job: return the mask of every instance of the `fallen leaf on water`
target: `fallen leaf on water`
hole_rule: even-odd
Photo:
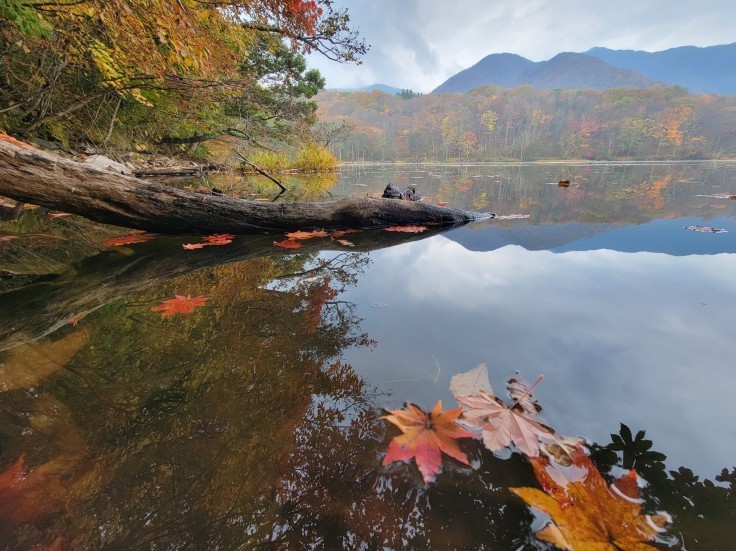
[[[149,234],[143,233],[132,233],[117,237],[112,238],[105,242],[104,245],[109,246],[121,246],[130,244],[146,242],[155,238],[155,236]]]
[[[274,241],[274,245],[280,247],[288,249],[294,249],[299,248],[302,246],[300,242],[295,240],[286,240],[278,242]]]
[[[69,216],[73,216],[72,215],[71,213],[60,212],[62,213],[50,213],[48,214],[49,218],[57,218]]]
[[[4,236],[0,236],[0,242],[3,242],[10,241],[10,240],[18,238],[18,236],[14,235],[6,235]]]
[[[438,472],[442,463],[441,454],[445,453],[466,465],[470,465],[467,457],[460,448],[457,439],[475,437],[473,433],[462,428],[455,422],[462,412],[461,408],[442,412],[442,403],[440,400],[429,414],[414,404],[406,403],[406,409],[396,410],[388,410],[389,415],[382,417],[396,426],[404,433],[394,438],[389,445],[382,464],[386,465],[393,462],[407,460],[414,458],[425,483],[429,482]]]
[[[186,315],[191,313],[194,309],[194,308],[204,306],[206,301],[210,299],[208,297],[200,296],[193,298],[189,295],[175,295],[174,299],[165,300],[157,306],[151,308],[152,311],[163,311],[162,318],[170,317],[178,313]]]
[[[186,243],[188,244],[183,244],[182,247],[186,250],[190,250],[199,249],[203,248],[209,244],[205,243],[194,243],[196,244]]]
[[[326,237],[330,235],[330,233],[326,231],[322,230],[314,230],[309,232],[301,231],[289,232],[285,234],[288,240],[303,240],[318,237]]]
[[[727,233],[728,230],[724,229],[719,229],[711,227],[699,225],[692,225],[690,226],[686,226],[683,228],[693,231],[705,233]]]
[[[350,242],[349,240],[341,239],[337,239],[336,241],[343,246],[354,247],[354,243]]]
[[[213,234],[202,238],[202,241],[209,245],[223,245],[230,244],[235,237],[235,235],[231,234]]]
[[[515,377],[513,377],[507,381],[507,388],[510,398],[516,402],[516,406],[521,408],[523,412],[529,415],[536,415],[540,413],[542,409],[541,405],[538,402],[531,394],[529,390],[529,386],[523,381]]]
[[[451,379],[449,388],[454,396],[471,395],[477,394],[481,390],[492,394],[492,388],[490,383],[486,364],[482,363],[468,371],[454,375]]]
[[[502,400],[494,395],[486,377],[477,393],[466,395],[455,395],[456,400],[465,407],[460,422],[467,426],[481,429],[484,446],[491,451],[496,451],[504,448],[514,443],[520,451],[529,457],[535,457],[539,455],[539,438],[545,438],[551,440],[556,440],[556,435],[552,429],[542,424],[540,420],[531,417],[521,406],[521,401],[529,395],[532,388],[541,380],[542,376],[523,394],[517,397],[515,401],[511,406],[507,406]],[[469,373],[479,370],[484,364],[480,365]],[[455,388],[459,386],[456,381]]]
[[[551,516],[551,523],[537,533],[537,537],[562,549],[571,550],[583,549],[637,551],[656,548],[645,543],[654,539],[670,519],[668,514],[648,515],[641,514],[641,502],[636,481],[636,473],[632,471],[609,486],[587,456],[581,451],[574,455],[572,471],[563,471],[551,464],[547,458],[543,457],[530,460],[535,474],[544,491],[531,487],[510,488],[510,491],[522,498],[527,504]],[[572,480],[566,476],[566,472],[576,473]]]
[[[410,225],[403,226],[394,226],[385,228],[385,231],[395,232],[416,233],[424,232],[428,229],[426,226]]]

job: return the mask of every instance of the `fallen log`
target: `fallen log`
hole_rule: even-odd
[[[98,170],[72,160],[0,137],[0,195],[49,208],[80,215],[98,222],[166,234],[189,234],[222,232],[238,234],[272,233],[300,229],[380,228],[395,225],[431,225],[452,226],[494,216],[488,213],[475,213],[418,202],[371,198],[350,198],[337,201],[313,203],[264,203],[219,196],[207,196],[112,172]]]

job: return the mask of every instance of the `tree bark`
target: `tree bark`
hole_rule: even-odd
[[[223,232],[238,234],[260,234],[302,229],[380,228],[395,225],[419,225],[430,224],[450,226],[493,217],[490,213],[476,213],[436,206],[427,203],[371,198],[351,198],[338,201],[314,203],[264,203],[217,196],[207,196],[111,172],[97,170],[76,161],[65,159],[48,152],[0,138],[0,195],[49,208],[80,215],[98,222],[166,234],[189,234]]]

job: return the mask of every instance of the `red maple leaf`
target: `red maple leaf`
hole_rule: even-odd
[[[295,240],[286,240],[278,242],[274,241],[274,245],[280,247],[290,249],[294,249],[299,248],[302,246],[300,242]]]
[[[209,297],[200,296],[193,298],[189,295],[175,295],[174,299],[165,300],[160,304],[151,308],[152,311],[163,311],[162,318],[170,317],[178,313],[186,315],[191,313],[195,307],[200,307],[205,305],[205,301],[209,300]]]
[[[202,238],[202,241],[209,245],[225,245],[231,243],[235,236],[236,235],[230,234],[213,234]]]
[[[146,242],[155,238],[154,236],[148,234],[142,233],[132,233],[121,236],[116,237],[110,239],[104,243],[107,246],[121,246],[130,244]]]
[[[385,231],[395,232],[418,233],[425,231],[428,229],[426,226],[410,225],[406,225],[402,226],[394,226],[385,228]]]
[[[476,436],[455,423],[462,411],[462,407],[442,413],[442,404],[439,400],[432,412],[428,414],[414,404],[406,403],[406,409],[398,410],[388,410],[390,415],[383,417],[401,429],[402,434],[392,439],[382,464],[386,465],[392,462],[414,458],[425,482],[429,482],[439,470],[441,465],[441,456],[442,452],[469,466],[470,464],[467,457],[458,445],[457,438],[471,438]]]
[[[194,244],[188,243],[182,245],[185,250],[201,249],[208,245],[208,243],[196,243]]]
[[[315,230],[307,232],[299,230],[301,231],[290,232],[285,234],[289,240],[301,240],[313,238],[318,237],[326,237],[330,235],[330,233],[326,231],[322,230]]]

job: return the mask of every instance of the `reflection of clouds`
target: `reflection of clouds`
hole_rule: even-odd
[[[517,369],[530,381],[543,372],[546,377],[536,393],[545,409],[546,419],[562,433],[581,434],[605,445],[623,421],[635,431],[644,428],[656,449],[668,455],[668,469],[685,465],[710,478],[721,468],[732,464],[736,451],[736,419],[731,402],[736,375],[732,367],[736,346],[731,330],[736,322],[736,291],[729,275],[736,272],[736,254],[679,257],[650,253],[625,253],[603,250],[562,253],[532,252],[513,245],[489,252],[472,252],[443,237],[436,237],[373,254],[375,262],[351,297],[367,319],[363,327],[380,345],[371,353],[356,350],[352,363],[371,382],[412,378],[404,384],[392,384],[396,404],[408,399],[430,406],[440,397],[452,404],[446,385],[450,376],[487,360],[495,389],[501,390],[506,379]],[[392,304],[390,312],[368,308],[375,300]],[[433,355],[443,370],[436,387],[431,378],[438,371]]]

